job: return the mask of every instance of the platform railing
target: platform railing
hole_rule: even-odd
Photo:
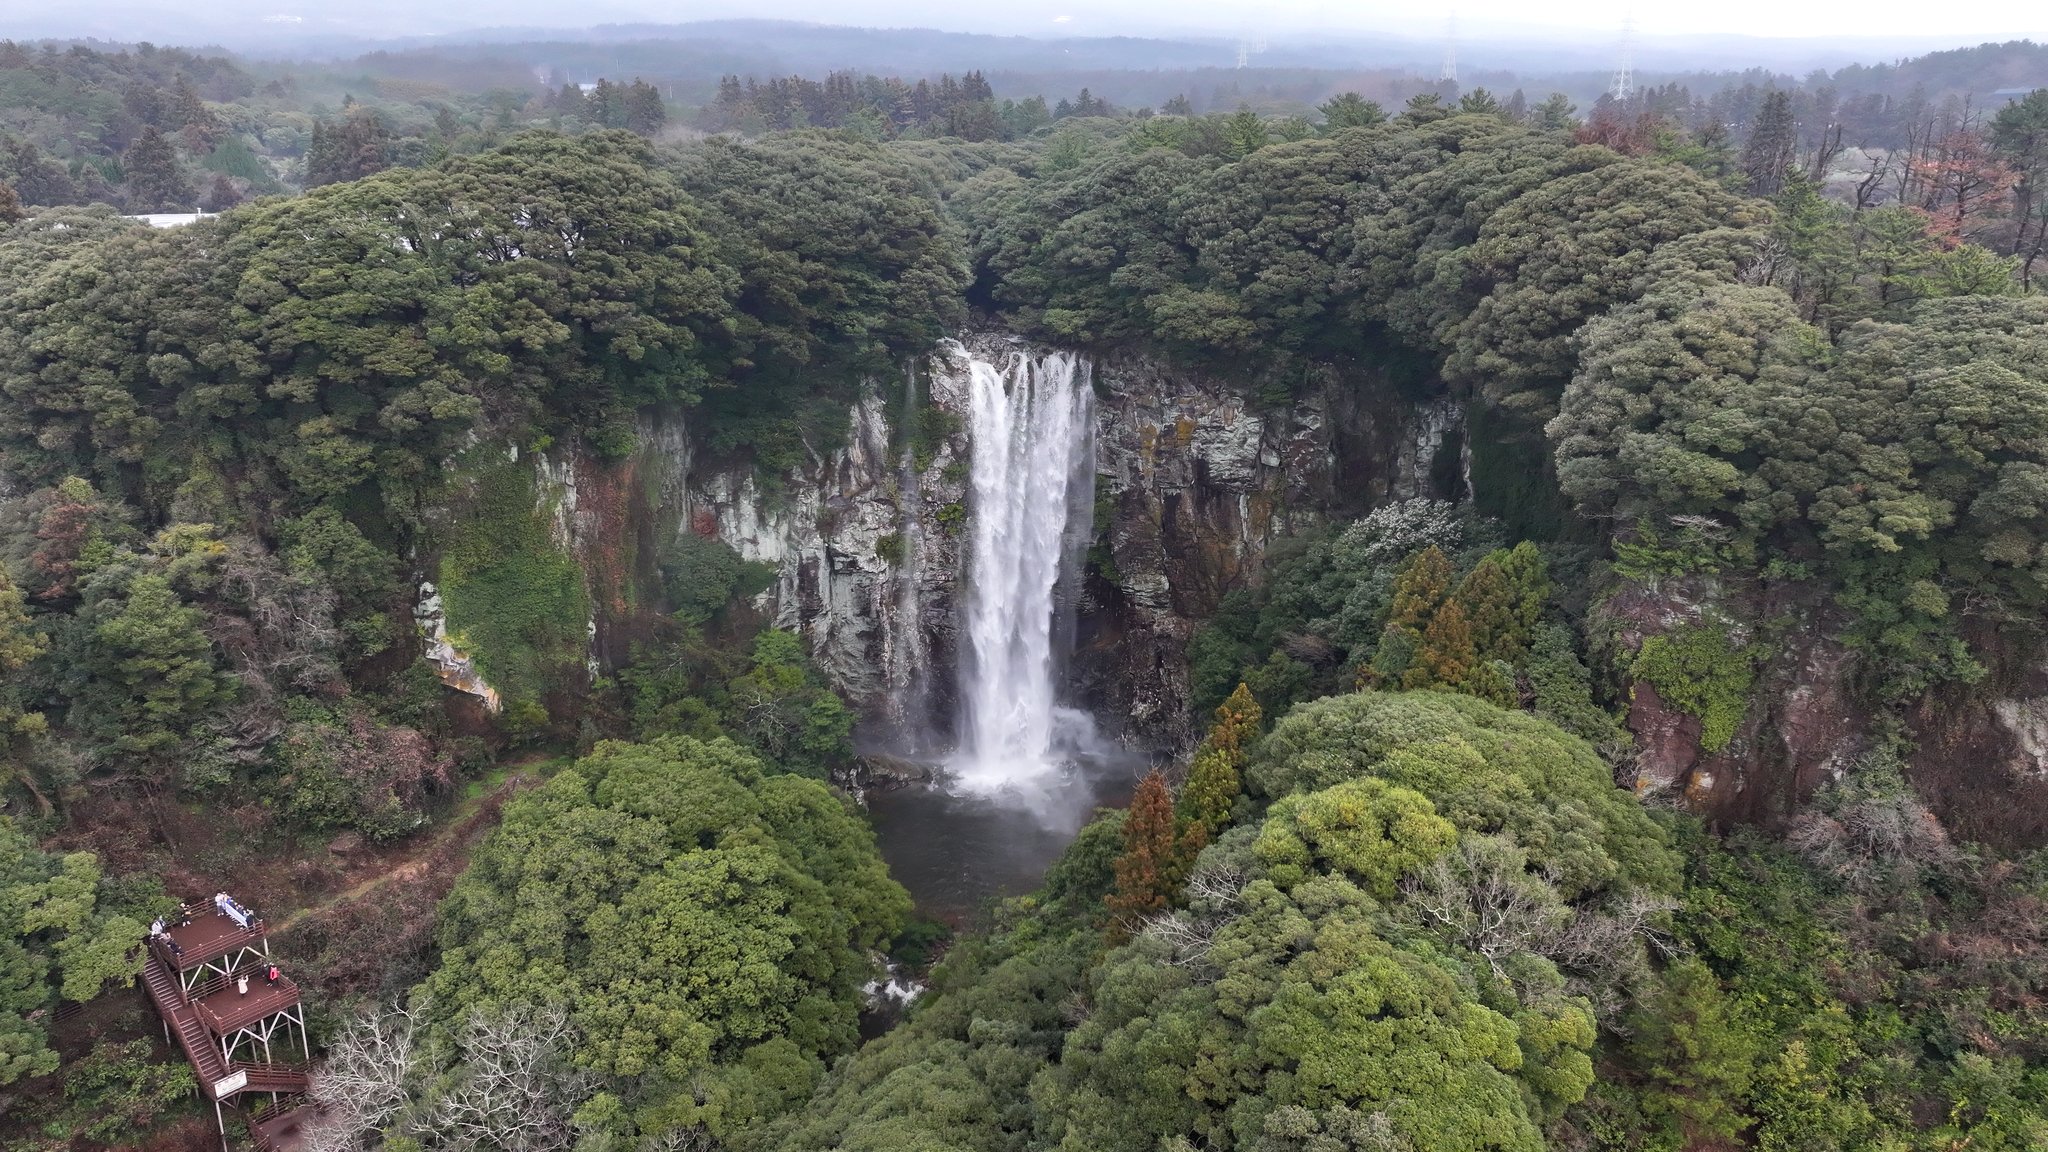
[[[227,935],[216,938],[204,948],[193,948],[174,953],[162,938],[151,938],[148,943],[151,950],[174,972],[180,972],[204,965],[208,962],[230,954],[264,937],[266,932],[264,922],[256,918],[245,928],[239,927]]]

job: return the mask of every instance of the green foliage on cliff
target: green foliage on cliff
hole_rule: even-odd
[[[1748,708],[1757,655],[1750,647],[1734,647],[1725,624],[1701,624],[1646,638],[1628,668],[1633,678],[1654,688],[1665,704],[1700,719],[1699,749],[1708,753],[1721,751],[1730,743]]]
[[[754,636],[751,649],[743,653],[706,642],[702,634],[686,628],[666,647],[644,649],[620,675],[635,734],[642,739],[681,734],[700,738],[729,737],[752,750],[770,769],[825,780],[848,767],[853,754],[852,733],[855,717],[807,658],[801,637],[786,631],[765,628]]]
[[[585,718],[544,715],[539,704],[607,690],[586,672],[593,609],[631,638],[668,639],[659,609],[698,626],[762,585],[759,568],[660,531],[638,540],[637,507],[617,490],[639,409],[691,407],[701,446],[753,459],[767,481],[841,437],[860,381],[924,350],[959,318],[966,268],[925,166],[875,145],[820,135],[658,152],[635,134],[522,134],[497,146],[249,206],[183,229],[145,229],[98,209],[60,209],[0,231],[0,470],[25,499],[0,511],[0,559],[24,594],[25,629],[49,644],[8,676],[9,776],[48,802],[85,771],[263,793],[306,824],[352,820],[383,834],[412,825],[434,789],[398,791],[404,812],[384,812],[382,782],[322,768],[354,735],[308,740],[294,701],[358,695],[380,727],[394,720],[434,745],[449,735],[409,688],[414,581],[436,584],[457,642],[507,698],[503,727],[518,738],[562,738]],[[763,687],[743,660],[691,690],[772,697],[750,739],[813,775],[842,758],[849,719],[810,674]],[[539,454],[587,479],[578,557],[565,549],[534,473]],[[627,733],[631,723],[598,707],[591,736]],[[802,723],[780,723],[799,697]]]
[[[548,685],[562,681],[561,666],[579,663],[591,609],[581,566],[555,539],[555,495],[539,492],[532,464],[478,448],[460,457],[458,470],[470,491],[459,498],[453,515],[442,534],[438,582],[451,642],[476,661],[479,672],[511,702],[535,702]]]
[[[1661,293],[1588,326],[1583,364],[1551,429],[1565,491],[1588,510],[1664,525],[1706,526],[1723,555],[1809,558],[1858,613],[1858,639],[1889,672],[1887,695],[1912,696],[1937,677],[1971,678],[1971,660],[1954,645],[1957,599],[1976,599],[1980,612],[2024,617],[2045,601],[2036,574],[2042,527],[2034,489],[2048,388],[2039,336],[2048,313],[2040,299],[1972,297],[1921,302],[1892,321],[1863,320],[1832,340],[1797,317],[1793,300],[1774,289],[1726,285]]]
[[[658,565],[670,609],[677,619],[702,626],[735,599],[749,599],[771,585],[775,574],[771,565],[744,560],[729,544],[680,529],[659,552]]]
[[[2012,930],[2014,911],[2038,901],[2040,880],[2032,867],[2016,872],[1956,850],[1883,756],[1861,761],[1796,822],[1788,848],[1749,830],[1722,842],[1693,827],[1682,838],[1690,860],[1685,902],[1673,925],[1694,956],[1669,967],[1631,1015],[1628,1041],[1611,1065],[1618,1075],[1592,1098],[1577,1124],[1606,1147],[1675,1148],[1702,1138],[1739,1139],[1758,1147],[2030,1147],[2048,1127],[2048,1082],[2038,1070],[2043,1033],[2037,1011],[2014,998],[2041,957],[2038,933]],[[1924,953],[1892,930],[1904,918],[1951,942],[1938,956]],[[1898,828],[1898,835],[1869,837],[1879,827]]]
[[[1390,688],[1444,688],[1509,706],[1528,696],[1539,714],[1598,744],[1621,741],[1619,726],[1593,699],[1592,681],[1554,597],[1544,552],[1529,541],[1497,549],[1499,524],[1458,512],[1444,502],[1414,500],[1388,505],[1341,529],[1277,543],[1261,586],[1232,592],[1188,645],[1192,702],[1199,705],[1241,679],[1270,713],[1323,694],[1369,684]]]

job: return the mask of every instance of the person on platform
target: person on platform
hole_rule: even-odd
[[[237,975],[237,985],[238,995],[244,996],[248,993],[249,981],[248,975],[245,971]]]
[[[280,969],[273,963],[268,966],[265,972],[265,977],[267,985],[272,988],[276,988],[281,977]]]

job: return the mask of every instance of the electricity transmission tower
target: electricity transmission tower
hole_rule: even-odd
[[[1248,31],[1238,39],[1236,61],[1236,68],[1243,69],[1248,67],[1250,56],[1267,52],[1268,46],[1264,31]]]
[[[1634,32],[1633,17],[1632,13],[1624,19],[1618,53],[1619,58],[1610,89],[1611,94],[1617,102],[1625,102],[1633,96],[1635,88],[1632,72],[1632,60],[1634,44]]]
[[[1440,81],[1457,82],[1456,37],[1456,17],[1454,12],[1447,18],[1445,49],[1440,74]]]

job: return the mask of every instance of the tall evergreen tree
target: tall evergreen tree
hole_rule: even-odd
[[[1465,683],[1479,660],[1470,623],[1460,602],[1455,597],[1442,604],[1431,618],[1414,658],[1403,678],[1402,687],[1412,689],[1430,687],[1460,687]]]
[[[1256,738],[1262,718],[1261,708],[1247,685],[1241,682],[1228,699],[1215,710],[1216,722],[1194,756],[1180,798],[1178,808],[1185,835],[1198,834],[1205,844],[1230,823],[1233,806],[1241,793],[1241,771],[1249,743]]]
[[[1486,557],[1461,581],[1453,598],[1461,605],[1470,627],[1475,648],[1481,659],[1515,662],[1524,657],[1548,596],[1548,580],[1541,554],[1532,543],[1524,541],[1511,550],[1499,550]]]
[[[22,747],[47,730],[43,714],[29,709],[24,699],[28,691],[17,676],[30,662],[48,651],[49,639],[26,610],[24,595],[8,575],[4,565],[0,565],[0,778],[22,782],[41,804],[46,814],[52,806],[37,787],[21,754]]]
[[[1575,123],[1576,108],[1564,93],[1554,92],[1530,111],[1530,119],[1534,126],[1548,131],[1561,131],[1571,129]]]
[[[2033,286],[2035,264],[2048,255],[2048,88],[2040,88],[1998,112],[1991,125],[1991,140],[1999,155],[2016,175],[2012,190],[2015,227],[2009,254],[2020,257],[2022,288]]]
[[[1176,892],[1183,867],[1179,847],[1171,793],[1163,775],[1155,770],[1139,782],[1123,825],[1123,849],[1114,864],[1115,886],[1106,904],[1117,918],[1120,930],[1127,931],[1143,918],[1166,908]]]
[[[1489,91],[1482,87],[1476,88],[1460,97],[1456,107],[1459,114],[1475,114],[1498,115],[1502,110],[1500,103]]]
[[[221,212],[233,207],[241,202],[241,194],[236,188],[233,180],[226,173],[219,173],[214,176],[211,186],[200,202],[200,208],[207,212]]]
[[[1505,659],[1519,659],[1540,624],[1551,593],[1551,585],[1546,563],[1541,552],[1533,542],[1523,540],[1508,550],[1494,553],[1490,558],[1504,575],[1511,593],[1511,610],[1516,643],[1510,652],[1496,655]]]
[[[624,127],[626,115],[625,94],[623,87],[601,78],[586,98],[584,115],[586,122],[596,127]]]
[[[1752,127],[1741,156],[1741,168],[1751,195],[1766,197],[1775,196],[1782,188],[1795,158],[1796,146],[1796,126],[1790,92],[1775,90],[1767,94]]]
[[[653,85],[637,79],[626,90],[623,101],[623,127],[644,136],[654,136],[660,132],[666,121],[666,113],[659,90]]]
[[[178,126],[210,122],[213,117],[198,94],[182,74],[175,78],[168,110]]]
[[[1356,92],[1344,92],[1332,97],[1317,109],[1322,114],[1325,131],[1334,131],[1346,128],[1369,126],[1386,122],[1386,114],[1379,104],[1365,99]]]
[[[1426,91],[1410,97],[1398,119],[1403,125],[1418,126],[1444,119],[1451,115],[1451,110],[1443,107],[1441,94]]]
[[[131,210],[139,212],[169,212],[191,210],[194,194],[180,172],[176,152],[167,138],[151,125],[145,128],[123,157]]]
[[[1420,635],[1451,591],[1452,566],[1447,556],[1434,544],[1418,552],[1404,567],[1394,581],[1388,622],[1390,627]]]
[[[158,754],[177,746],[193,734],[193,725],[205,712],[228,697],[232,684],[216,671],[201,612],[185,604],[165,577],[148,571],[134,577],[122,596],[93,604],[92,650],[103,698],[79,701],[98,714],[92,719],[103,729],[119,726],[111,746],[127,753]]]

